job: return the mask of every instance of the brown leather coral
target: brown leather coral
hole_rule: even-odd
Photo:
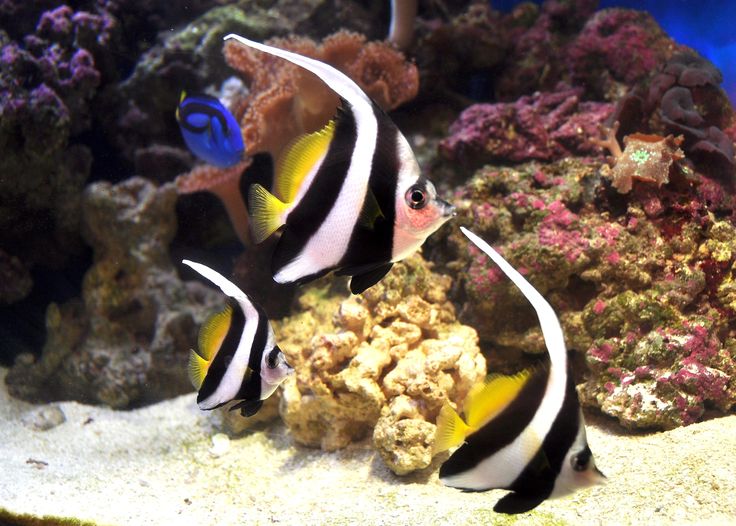
[[[247,153],[270,152],[276,159],[284,147],[298,135],[318,130],[332,117],[338,104],[338,97],[316,76],[282,59],[241,46],[233,41],[227,41],[224,48],[225,60],[235,69],[239,71],[250,85],[250,93],[234,110],[235,117],[240,121]],[[304,37],[270,40],[268,44],[320,60],[332,65],[352,78],[385,110],[392,109],[417,95],[419,78],[416,66],[405,59],[404,55],[385,42],[366,42],[364,36],[351,32],[341,31],[325,38],[320,45]]]

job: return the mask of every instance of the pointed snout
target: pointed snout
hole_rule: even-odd
[[[456,214],[456,207],[448,202],[441,199],[437,199],[437,204],[441,211],[443,217],[448,218],[454,217]]]

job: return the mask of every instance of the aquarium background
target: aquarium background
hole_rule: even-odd
[[[485,524],[500,520],[490,511],[499,494],[463,494],[440,485],[436,474],[445,457],[432,455],[436,419],[444,402],[457,405],[488,372],[513,373],[538,362],[547,353],[534,311],[494,265],[469,246],[457,227],[467,226],[493,245],[549,300],[561,320],[594,454],[610,483],[544,504],[524,518],[532,524],[731,522],[736,515],[733,459],[736,393],[734,165],[736,75],[733,2],[548,0],[544,2],[419,1],[410,44],[387,43],[391,2],[360,0],[202,0],[184,3],[128,0],[8,2],[0,2],[0,365],[2,380],[0,523],[32,524],[30,516],[75,517],[97,524],[252,523],[355,523],[357,508],[367,512],[366,523]],[[222,43],[231,31],[259,41],[278,38],[277,44],[333,64],[350,76],[389,114],[407,137],[425,174],[458,214],[365,294],[350,296],[345,278],[331,275],[304,286],[275,284],[269,271],[275,239],[253,244],[244,196],[252,182],[270,186],[280,153],[300,134],[317,130],[332,116],[338,99],[317,81],[278,61]],[[270,314],[280,347],[296,370],[253,420],[225,411],[199,412],[186,365],[204,319],[224,306],[222,294],[180,263],[185,258],[205,263],[231,278]],[[175,113],[183,92],[215,95],[242,126],[244,160],[224,169],[201,160],[185,145]]]

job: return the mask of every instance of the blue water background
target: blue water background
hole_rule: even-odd
[[[722,71],[724,78],[723,87],[728,93],[732,102],[736,102],[736,0],[600,0],[600,8],[615,7],[625,7],[648,11],[675,41],[693,48],[713,62]],[[517,0],[492,0],[491,5],[498,10],[507,11],[521,2]],[[535,0],[539,5],[542,0]]]

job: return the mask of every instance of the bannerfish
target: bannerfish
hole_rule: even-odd
[[[521,513],[533,509],[546,499],[562,496],[584,487],[604,483],[606,479],[597,467],[587,442],[584,420],[567,356],[563,332],[554,310],[538,291],[501,256],[478,236],[461,227],[462,232],[495,262],[521,291],[536,311],[549,355],[549,363],[512,376],[495,375],[471,390],[464,403],[464,421],[448,404],[444,405],[438,418],[434,454],[460,445],[440,467],[439,478],[445,485],[468,491],[485,491],[491,489],[506,489],[511,491],[495,504],[494,511],[504,513]]]
[[[198,341],[198,351],[191,350],[188,369],[190,381],[198,392],[197,401],[200,410],[211,410],[233,401],[238,401],[229,410],[240,409],[243,416],[251,416],[257,413],[264,402],[293,370],[276,344],[272,327],[262,308],[251,301],[238,287],[216,271],[204,265],[184,259],[183,262],[219,287],[230,299],[224,310],[210,316],[201,326]]]
[[[187,96],[183,91],[176,112],[176,117],[184,140],[190,150],[199,158],[209,164],[222,168],[230,167],[241,161],[244,153],[244,144],[240,128],[235,118],[217,98],[204,94],[200,94]]]
[[[334,118],[321,130],[300,137],[289,146],[279,160],[274,186],[275,196],[258,183],[249,188],[249,207],[254,238],[258,244],[285,225],[273,254],[271,271],[277,283],[305,283],[332,271],[339,275],[351,276],[350,291],[359,294],[383,278],[395,262],[404,259],[420,247],[427,238],[454,214],[454,207],[439,198],[433,183],[421,176],[419,166],[408,142],[384,111],[349,78],[333,67],[317,60],[230,34],[225,38],[284,59],[313,73],[340,96],[340,105]]]

